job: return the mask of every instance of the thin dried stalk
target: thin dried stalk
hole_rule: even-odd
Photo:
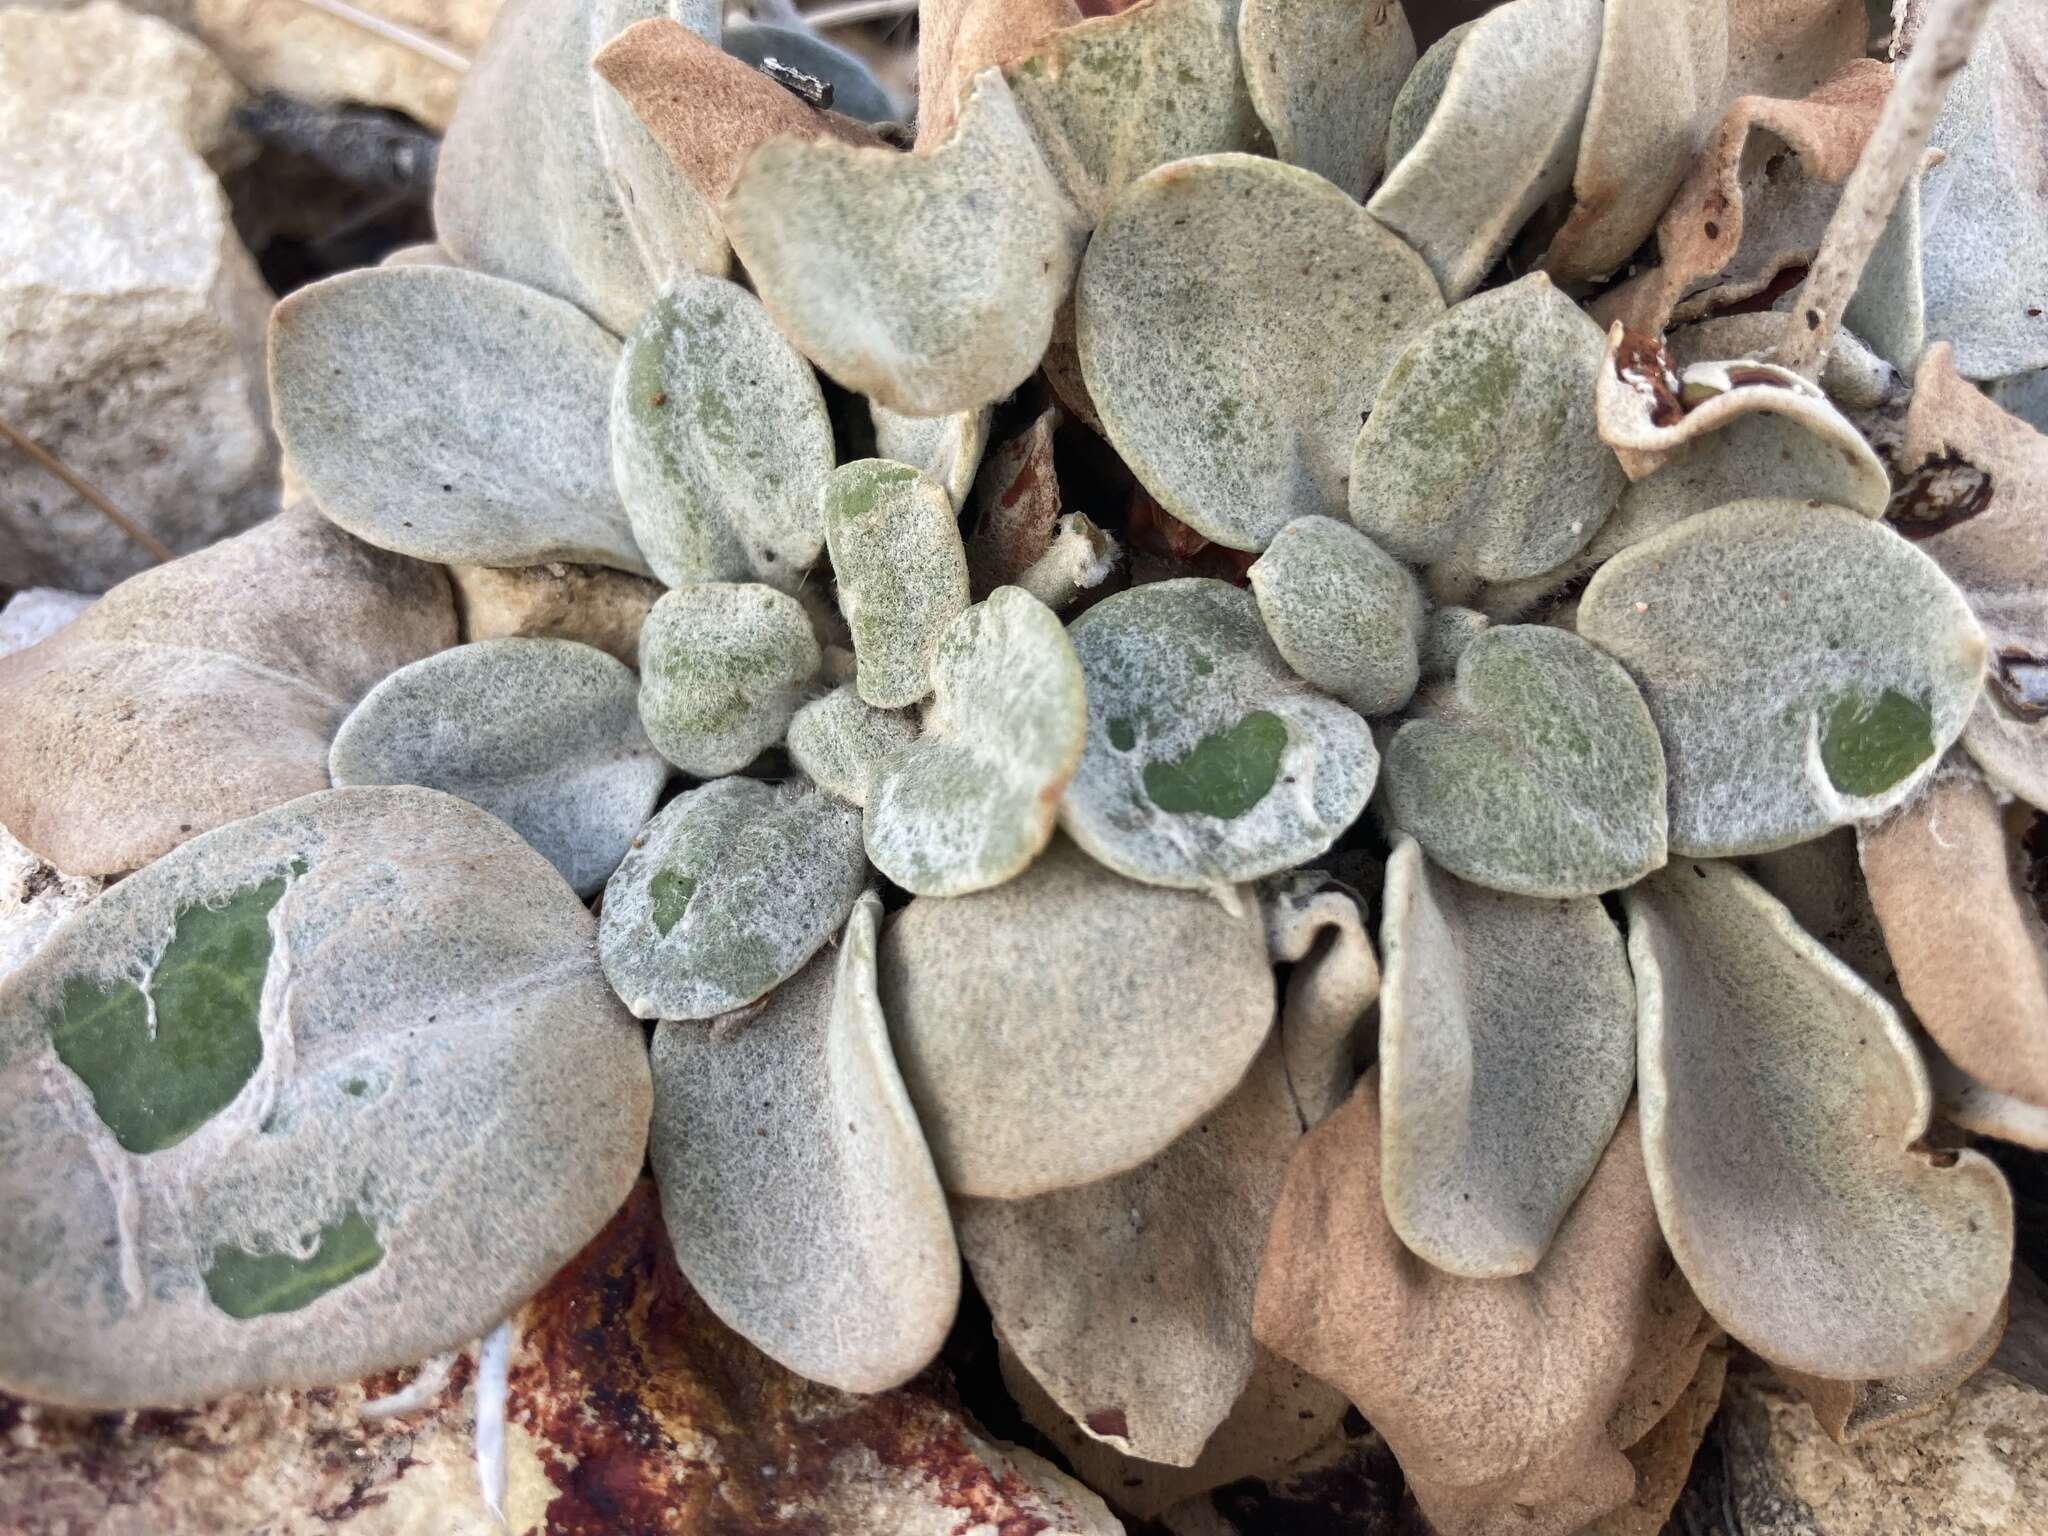
[[[1908,178],[1915,172],[1954,75],[1961,70],[1993,0],[1931,0],[1911,53],[1900,65],[1874,130],[1846,184],[1777,349],[1777,361],[1810,379],[1817,379],[1844,310],[1853,297],[1871,253]]]
[[[118,509],[101,493],[53,455],[22,433],[4,418],[0,418],[0,433],[34,463],[60,481],[103,515],[160,564],[176,559],[174,552]]]
[[[467,56],[426,35],[350,4],[345,0],[300,0],[305,5],[383,39],[395,43],[455,72],[466,72],[471,62]]]

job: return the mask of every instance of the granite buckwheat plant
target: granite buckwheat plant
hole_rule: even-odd
[[[249,1387],[334,1384],[454,1349],[492,1328],[600,1231],[649,1159],[678,1264],[720,1319],[796,1373],[856,1393],[896,1387],[933,1361],[972,1274],[1021,1412],[1128,1516],[1296,1462],[1356,1407],[1393,1448],[1424,1516],[1447,1536],[1654,1532],[1673,1503],[1736,1343],[1770,1363],[1844,1440],[1934,1404],[1998,1343],[2015,1234],[2006,1182],[1960,1131],[2048,1148],[2048,437],[2048,0],[1908,0],[1873,44],[1863,0],[1509,0],[1418,54],[1399,0],[926,0],[915,131],[885,120],[889,97],[845,55],[798,40],[725,53],[710,0],[510,0],[467,81],[439,171],[436,245],[292,293],[271,327],[272,399],[297,499],[270,524],[122,584],[53,638],[0,662],[0,823],[62,873],[115,879],[0,984],[0,1388],[55,1405],[174,1406]]]

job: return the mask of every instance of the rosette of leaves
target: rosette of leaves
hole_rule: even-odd
[[[2031,804],[2048,806],[2048,586],[2039,577],[2048,447],[2016,414],[2038,366],[2003,297],[2039,267],[2028,246],[1977,296],[1967,189],[2041,203],[2001,136],[2039,107],[2038,33],[2005,21],[1938,134],[1954,168],[1881,229],[1853,306],[1825,299],[1835,189],[1934,64],[1864,58],[1865,8],[1835,0],[1510,0],[1421,54],[1393,0],[1149,0],[1088,20],[1064,0],[926,3],[916,146],[778,85],[702,6],[510,0],[463,93],[436,196],[444,260],[345,274],[283,300],[270,339],[277,425],[313,510],[116,590],[74,628],[0,664],[0,820],[60,869],[131,874],[0,988],[0,1142],[16,1146],[0,1277],[30,1336],[0,1358],[0,1383],[63,1402],[154,1404],[239,1385],[336,1379],[458,1343],[533,1288],[616,1202],[647,1134],[679,1265],[721,1318],[791,1369],[853,1391],[887,1390],[930,1363],[972,1274],[1023,1412],[1134,1515],[1315,1455],[1351,1400],[1386,1437],[1439,1530],[1561,1535],[1677,1496],[1637,1471],[1690,1455],[1730,1337],[1783,1370],[1847,1436],[1862,1400],[1929,1402],[1989,1353],[2014,1243],[2011,1198],[1982,1155],[1927,1150],[1933,1112],[1988,1135],[2036,1135],[2048,1038]],[[516,587],[543,566],[596,567],[646,598],[637,648],[570,613],[455,643],[439,564]],[[1954,804],[1996,924],[1927,923],[1930,817]],[[1794,342],[1827,303],[1870,331],[1801,366]],[[1787,313],[1714,314],[1810,261],[1817,275]],[[1752,126],[1787,137],[1798,174],[1750,175]],[[196,813],[128,816],[151,765]],[[1718,195],[1730,225],[1679,228]],[[1655,231],[1661,266],[1624,270]]]

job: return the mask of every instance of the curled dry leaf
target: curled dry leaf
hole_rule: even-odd
[[[606,977],[637,1018],[710,1019],[750,1004],[796,973],[843,925],[867,878],[857,813],[799,780],[777,785],[731,776],[687,792],[669,803],[643,830],[606,887],[597,945]]]
[[[818,672],[823,656],[803,607],[795,598],[762,584],[702,583],[679,587],[664,595],[651,609],[642,629],[639,713],[649,739],[665,758],[693,776],[705,778],[737,772],[783,738],[806,685]]]
[[[1133,183],[1095,232],[1081,269],[1077,294],[1077,339],[1085,384],[1112,444],[1165,510],[1217,544],[1258,551],[1287,523],[1302,515],[1343,516],[1353,440],[1401,346],[1443,311],[1436,283],[1415,253],[1329,183],[1295,167],[1235,154],[1205,156],[1160,167]]]
[[[1664,863],[1667,843],[1666,764],[1652,712],[1625,668],[1575,634],[1543,625],[1492,627],[1470,641],[1458,655],[1454,687],[1433,692],[1429,709],[1401,724],[1386,751],[1386,804],[1391,821],[1418,841],[1434,862],[1467,881],[1523,896],[1582,897],[1623,886]]]
[[[1208,578],[1181,578],[1139,586],[1104,600],[1078,618],[1069,633],[1087,683],[1088,731],[1082,761],[1062,801],[1061,825],[1091,855],[1122,874],[1162,886],[1217,887],[1278,872],[1323,852],[1363,810],[1378,772],[1378,758],[1368,726],[1354,711],[1307,686],[1289,670],[1266,634],[1251,593]]]
[[[0,823],[42,858],[71,875],[119,874],[148,864],[191,836],[329,786],[327,755],[334,732],[357,701],[388,673],[456,642],[455,617],[445,581],[435,569],[363,545],[303,505],[198,553],[127,579],[42,643],[0,658]]]
[[[1877,1380],[1851,1381],[1833,1380],[1778,1367],[1779,1377],[1808,1401],[1824,1430],[1839,1444],[1855,1444],[1879,1430],[1931,1412],[1990,1361],[2005,1332],[2009,1304],[2003,1296],[1986,1331],[1956,1357],[1928,1369]]]
[[[1190,1468],[1245,1389],[1255,1362],[1250,1315],[1265,1230],[1301,1129],[1277,1039],[1270,1037],[1228,1099],[1138,1167],[1090,1184],[1021,1200],[964,1199],[956,1203],[960,1245],[1004,1342],[1074,1422],[1092,1436],[1142,1460]]]
[[[598,649],[568,641],[503,638],[456,647],[401,667],[371,690],[342,724],[330,754],[330,772],[334,785],[415,784],[455,794],[498,816],[546,858],[585,899],[602,888],[653,809],[670,770],[643,732],[637,709],[638,683],[631,669]]]
[[[1396,95],[1417,61],[1415,40],[1401,0],[1246,0],[1239,13],[1238,30],[1244,79],[1280,159],[1316,173],[1361,202],[1384,169],[1388,127]]]
[[[872,401],[868,405],[878,458],[912,466],[944,487],[955,510],[961,510],[974,484],[988,439],[993,410],[989,406],[933,417],[904,416]]]
[[[1610,0],[1603,12],[1601,44],[1572,179],[1573,208],[1544,255],[1545,270],[1563,284],[1603,277],[1621,267],[1648,235],[1687,173],[1727,94],[1729,7],[1727,0]]]
[[[843,466],[828,476],[821,495],[827,543],[838,584],[839,604],[850,630],[858,663],[856,685],[860,698],[879,709],[913,705],[932,691],[932,671],[950,628],[970,604],[968,565],[953,507],[945,487],[909,466],[872,458]]]
[[[1664,1413],[1638,1440],[1624,1448],[1636,1475],[1636,1491],[1628,1503],[1590,1523],[1583,1536],[1661,1536],[1688,1481],[1696,1455],[1719,1408],[1727,1370],[1728,1354],[1725,1348],[1708,1348],[1702,1354],[1695,1374]]]
[[[1256,904],[1242,891],[1235,913],[1204,894],[1141,885],[1106,871],[1066,840],[1058,838],[1023,875],[992,890],[952,899],[917,898],[892,921],[883,936],[881,989],[900,1066],[945,1185],[957,1194],[1019,1199],[1106,1178],[1151,1158],[1230,1094],[1273,1023],[1274,987]],[[1123,984],[1134,973],[1153,978],[1142,990]]]
[[[1966,1074],[1998,1092],[2048,1110],[2048,936],[2033,883],[2033,854],[2022,842],[2037,818],[2029,807],[2003,805],[1994,790],[1962,764],[1938,776],[1927,792],[1886,821],[1859,829],[1863,871],[1904,996],[1946,1057]]]
[[[2042,1152],[2048,1152],[2048,1107],[2031,1104],[1977,1082],[1940,1055],[1938,1048],[1928,1041],[1921,1042],[1937,1105],[1943,1118],[1972,1134],[1992,1137]]]
[[[969,83],[984,70],[1025,56],[1060,29],[1080,22],[1084,13],[1074,0],[919,0],[916,69],[918,85],[916,149],[926,153],[946,143],[953,135]]]
[[[1054,175],[1091,225],[1101,219],[1134,179],[1160,165],[1190,157],[1255,148],[1261,130],[1240,70],[1237,31],[1238,0],[1146,0],[1114,14],[1100,15],[1054,33],[1003,71]]]
[[[1870,17],[1864,0],[1728,0],[1728,86],[1731,96],[1754,95],[1795,98],[1806,95],[1869,50]]]
[[[1257,1294],[1254,1327],[1260,1341],[1340,1388],[1389,1442],[1431,1527],[1450,1536],[1568,1536],[1633,1495],[1636,1475],[1610,1432],[1608,1421],[1645,1373],[1663,1374],[1673,1353],[1697,1350],[1698,1308],[1667,1262],[1643,1165],[1635,1114],[1627,1114],[1538,1268],[1528,1276],[1474,1281],[1434,1270],[1407,1250],[1389,1225],[1381,1201],[1379,1086],[1369,1073],[1347,1103],[1300,1142],[1273,1220]]]
[[[1784,908],[1731,866],[1687,861],[1628,891],[1629,951],[1638,987],[1643,1144],[1658,1213],[1673,1252],[1707,1311],[1738,1340],[1777,1365],[1839,1380],[1878,1378],[1932,1369],[1964,1352],[1987,1328],[2005,1291],[2013,1243],[2011,1195],[1995,1166],[1975,1152],[1932,1154],[1919,1145],[1932,1105],[1926,1074],[1898,1017],[1880,997],[1796,925]]]
[[[1352,448],[1349,508],[1352,521],[1388,552],[1413,564],[1443,566],[1490,581],[1529,576],[1558,566],[1593,538],[1622,492],[1627,479],[1594,426],[1595,379],[1604,373],[1600,332],[1541,272],[1459,303],[1406,348],[1392,367]]]
[[[638,22],[607,40],[590,64],[608,89],[617,93],[706,206],[716,209],[732,187],[748,154],[774,138],[829,139],[853,146],[875,146],[881,142],[866,125],[832,110],[818,110],[759,70],[678,22],[660,15]]]
[[[1571,1205],[1591,1177],[1626,1107],[1635,1080],[1634,992],[1620,935],[1597,899],[1543,900],[1488,891],[1431,869],[1414,839],[1400,839],[1387,866],[1380,942],[1386,968],[1380,1006],[1381,1193],[1389,1221],[1407,1248],[1441,1271],[1476,1279],[1527,1274],[1536,1269]]]
[[[1365,928],[1360,899],[1321,871],[1305,870],[1274,878],[1261,890],[1269,950],[1275,963],[1291,965],[1279,1021],[1280,1043],[1289,1086],[1304,1130],[1334,1111],[1351,1092],[1359,1061],[1370,1055],[1364,1035],[1366,1017],[1381,989],[1381,973]]]
[[[1702,513],[1612,558],[1591,580],[1576,611],[1579,633],[1624,664],[1641,690],[1662,740],[1669,790],[1669,844],[1674,855],[1719,857],[1778,849],[1890,810],[1911,797],[1962,730],[1981,688],[1985,641],[1963,598],[1924,554],[1873,521],[1845,508],[1745,500]]]
[[[1634,329],[1651,333],[1763,292],[1784,270],[1810,261],[1845,180],[1862,152],[1889,88],[1890,70],[1877,60],[1854,57],[1802,100],[1749,94],[1732,101],[1655,226],[1660,263],[1596,300],[1591,313],[1603,323],[1621,320]],[[1731,76],[1740,80],[1736,17],[1730,14]]]
[[[666,277],[681,269],[723,275],[730,256],[713,207],[677,171],[607,86],[590,73],[590,60],[618,31],[667,9],[659,0],[509,0],[467,72],[438,160],[433,218],[440,242],[460,265],[511,279],[567,301],[616,334],[628,332]],[[692,5],[690,22],[701,35],[716,35],[718,18],[710,5]]]
[[[643,1043],[592,962],[592,920],[552,868],[501,822],[453,797],[409,786],[325,791],[209,832],[107,890],[0,985],[1,1300],[12,1324],[0,1337],[0,1385],[47,1402],[93,1407],[180,1406],[245,1388],[326,1385],[409,1363],[473,1339],[538,1287],[604,1225],[638,1176],[648,1117],[649,1076]]]
[[[656,577],[670,587],[705,581],[758,581],[787,589],[816,561],[825,543],[818,496],[835,460],[833,433],[821,390],[810,369],[745,289],[721,279],[683,276],[665,287],[626,340],[611,387],[610,448],[615,482],[639,548]]]
[[[1473,292],[1532,213],[1569,186],[1599,54],[1603,18],[1601,0],[1511,0],[1476,19],[1454,45],[1438,44],[1436,65],[1426,56],[1401,93],[1418,98],[1405,108],[1396,100],[1387,177],[1366,205],[1370,213],[1418,251],[1453,304]],[[1391,152],[1419,118],[1426,123],[1397,159]]]
[[[1400,708],[1414,692],[1419,674],[1417,648],[1425,604],[1419,584],[1405,567],[1356,530],[1331,518],[1303,517],[1282,528],[1248,573],[1261,618],[1277,649],[1297,673],[1367,717],[1387,715]]]
[[[838,949],[821,951],[745,1020],[716,1025],[663,1022],[652,1043],[654,1102],[650,1155],[668,1230],[681,1271],[719,1317],[773,1359],[810,1380],[858,1393],[899,1386],[932,1361],[951,1326],[959,1295],[959,1257],[945,1198],[893,1059],[876,987],[876,935],[882,904],[871,893],[858,900]]]
[[[1023,433],[1002,443],[983,464],[974,489],[977,515],[974,531],[966,546],[974,596],[983,597],[1000,585],[1013,584],[1045,554],[1054,540],[1062,505],[1054,453],[1054,434],[1060,423],[1058,408],[1049,406]]]
[[[505,567],[564,560],[649,574],[613,482],[606,425],[620,344],[573,306],[529,287],[461,268],[417,266],[356,270],[300,288],[277,304],[270,328],[270,382],[278,432],[290,464],[327,516],[362,540],[424,560]]]
[[[882,761],[867,788],[864,823],[867,855],[881,873],[917,896],[958,896],[997,885],[1019,873],[1047,844],[1056,826],[1060,796],[1078,765],[1088,725],[1083,674],[1066,633],[1054,612],[1017,587],[1003,587],[961,614],[946,630],[929,667],[932,691],[918,736]]]
[[[722,208],[726,228],[768,311],[797,348],[840,384],[907,415],[930,416],[977,408],[1010,392],[1035,370],[1051,335],[1053,316],[1071,287],[1087,226],[1043,160],[1020,108],[999,72],[985,71],[972,83],[954,136],[926,155],[857,148],[836,141],[772,140],[748,156]]]
[[[1661,345],[1616,321],[1608,330],[1605,361],[1593,380],[1594,410],[1600,439],[1612,448],[1631,481],[1655,473],[1683,448],[1755,412],[1788,416],[1834,451],[1853,493],[1843,504],[1868,509],[1882,505],[1890,495],[1889,473],[1864,438],[1816,384],[1774,363],[1752,359],[1696,361],[1679,370]],[[1736,500],[1759,496],[1753,489]]]
[[[890,757],[917,739],[919,726],[907,712],[877,709],[861,700],[853,684],[846,683],[798,708],[790,722],[785,745],[793,764],[822,789],[856,807],[865,806],[876,774]]]
[[[1700,319],[1675,328],[1665,340],[1674,367],[1682,369],[1692,364],[1729,359],[1766,357],[1784,336],[1785,310],[1739,312]],[[1845,411],[1869,411],[1904,399],[1910,382],[1849,329],[1838,330],[1818,380],[1828,397]]]

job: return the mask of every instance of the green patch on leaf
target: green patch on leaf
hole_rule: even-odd
[[[1136,728],[1129,719],[1119,717],[1109,720],[1106,727],[1109,742],[1117,751],[1128,752],[1135,748],[1137,740]]]
[[[1869,798],[1892,788],[1933,755],[1935,747],[1933,714],[1928,702],[1889,688],[1874,696],[1862,689],[1839,696],[1827,709],[1820,745],[1823,766],[1836,789],[1846,795]]]
[[[353,1206],[332,1223],[320,1228],[311,1255],[302,1259],[280,1253],[256,1253],[234,1246],[217,1247],[203,1278],[210,1300],[229,1316],[239,1319],[299,1310],[327,1292],[375,1267],[385,1255],[372,1222]]]
[[[658,934],[666,937],[683,916],[698,886],[694,877],[670,870],[658,872],[650,881],[651,920]]]
[[[267,918],[287,886],[283,875],[243,888],[218,907],[191,905],[175,914],[172,936],[149,977],[149,995],[128,980],[104,985],[84,976],[66,977],[59,1004],[46,1021],[58,1059],[88,1086],[96,1111],[125,1150],[143,1155],[176,1145],[230,1103],[261,1062],[260,998],[273,944]]]
[[[1262,710],[1249,713],[1232,728],[1203,737],[1182,759],[1147,764],[1142,775],[1146,793],[1159,809],[1175,814],[1204,814],[1227,820],[1247,814],[1272,789],[1288,739],[1286,725],[1277,714]]]

